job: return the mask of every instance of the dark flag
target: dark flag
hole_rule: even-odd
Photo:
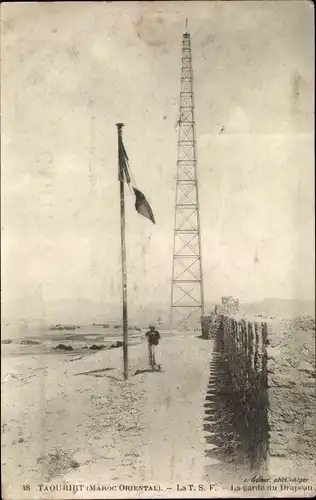
[[[130,175],[128,169],[128,158],[122,139],[121,135],[119,135],[119,180],[124,180],[124,176],[127,183],[129,184],[131,181]]]
[[[128,156],[124,146],[121,134],[119,133],[118,141],[119,141],[118,153],[119,155],[119,180],[123,181],[125,180],[130,186],[132,176],[130,172],[130,169]],[[143,193],[136,188],[134,186],[133,189],[136,197],[135,206],[137,212],[150,220],[155,224],[154,216],[151,208]]]
[[[152,209],[151,208],[143,193],[134,187],[133,188],[136,197],[135,206],[136,209],[138,213],[142,215],[152,221],[153,224],[155,224],[155,221]]]

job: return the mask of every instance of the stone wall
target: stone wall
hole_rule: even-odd
[[[248,442],[249,457],[252,467],[259,466],[267,459],[268,435],[267,357],[267,324],[263,322],[252,322],[236,316],[232,317],[221,314],[218,336],[218,341],[227,357],[229,370],[237,406],[236,411],[241,412],[244,425],[244,435]]]
[[[293,466],[305,468],[304,461],[308,464],[315,460],[316,440],[316,424],[315,420],[316,408],[315,385],[315,322],[308,324],[303,321],[260,321],[256,318],[248,319],[236,315],[232,317],[224,314],[218,316],[216,337],[217,342],[228,361],[228,368],[237,405],[236,411],[241,413],[245,431],[245,439],[249,439],[250,460],[253,466],[259,465],[265,467],[276,473],[278,469],[283,472],[286,468],[293,473]]]
[[[210,332],[212,321],[212,317],[214,313],[210,313],[212,314],[208,316],[203,316],[201,319],[201,326],[202,336],[205,340],[206,339],[210,338]]]
[[[219,328],[220,322],[220,316],[215,313],[216,312],[212,312],[209,316],[205,316],[201,318],[202,332],[202,337],[206,339],[214,339],[216,336]]]
[[[215,313],[219,315],[225,314],[228,315],[233,315],[238,313],[239,311],[239,299],[236,298],[231,296],[225,296],[221,298],[221,303],[215,306]]]
[[[201,323],[202,337],[206,339],[211,338],[215,338],[219,325],[219,317],[224,314],[227,315],[233,315],[238,313],[239,309],[239,300],[231,296],[225,296],[221,298],[221,303],[216,305],[213,312],[201,318]]]

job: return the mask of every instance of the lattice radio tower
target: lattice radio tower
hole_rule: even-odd
[[[196,152],[193,79],[191,45],[191,39],[186,23],[186,31],[183,35],[182,46],[181,86],[180,97],[180,114],[178,122],[178,151],[175,211],[173,259],[171,295],[171,322],[173,326],[186,325],[200,322],[200,318],[204,315],[203,277],[202,270],[200,220]]]

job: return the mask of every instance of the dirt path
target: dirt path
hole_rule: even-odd
[[[203,428],[204,402],[209,375],[210,343],[189,335],[185,337],[169,339],[161,345],[162,360],[164,369],[164,373],[149,374],[144,381],[146,400],[146,447],[144,458],[146,465],[145,481],[169,484],[180,482],[197,483],[202,482],[204,471],[204,455],[205,445]]]
[[[75,484],[85,484],[89,488],[76,497],[104,498],[105,493],[90,492],[90,484],[117,484],[122,483],[139,484],[158,483],[163,487],[178,483],[202,483],[204,479],[204,454],[205,444],[203,428],[204,401],[209,375],[209,364],[211,353],[211,343],[190,334],[163,339],[159,348],[163,371],[155,373],[145,372],[135,375],[135,371],[148,369],[147,351],[145,343],[129,349],[130,377],[125,383],[122,379],[122,351],[118,349],[71,361],[64,358],[47,359],[41,370],[40,360],[31,360],[38,369],[37,375],[23,384],[27,370],[25,366],[20,365],[20,374],[10,381],[12,398],[11,405],[5,410],[5,422],[7,426],[4,445],[7,458],[3,479],[7,498],[28,498],[26,491],[21,496],[21,485],[26,482],[31,484],[33,498],[61,498],[61,492],[40,493],[38,484],[61,484],[66,481]],[[74,494],[63,492],[63,498],[70,497]],[[134,496],[143,496],[137,491]],[[123,490],[122,497],[127,497]]]

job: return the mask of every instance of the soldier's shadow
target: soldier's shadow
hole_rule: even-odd
[[[100,377],[106,375],[105,372],[110,371],[115,369],[111,367],[108,367],[108,368],[92,370],[84,372],[77,373],[73,374],[76,376],[81,375],[91,375],[96,377]]]
[[[145,369],[137,369],[134,374],[134,376],[144,373],[161,373],[164,371],[160,368],[161,369],[156,369],[149,368]]]

